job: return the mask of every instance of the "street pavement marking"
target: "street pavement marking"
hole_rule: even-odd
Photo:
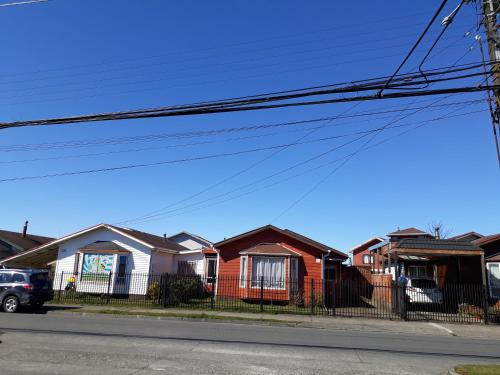
[[[445,331],[451,335],[453,336],[457,336],[453,331],[443,326],[436,323],[432,323],[431,321],[430,325],[434,327]]]

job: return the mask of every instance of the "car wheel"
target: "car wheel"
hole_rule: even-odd
[[[9,296],[5,298],[3,302],[3,307],[4,311],[8,313],[12,313],[16,312],[19,308],[19,299],[15,296]]]

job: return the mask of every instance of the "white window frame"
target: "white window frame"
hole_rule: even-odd
[[[495,265],[499,267],[500,270],[500,262],[490,262],[486,264],[488,276],[488,283],[489,293],[492,298],[500,298],[500,295],[493,295],[491,279],[491,270],[490,272],[491,265]]]
[[[216,281],[217,281],[218,275],[218,270],[219,260],[218,256],[216,257],[212,256],[208,256],[206,257],[205,258],[205,279],[207,283],[211,283],[212,279],[212,278]],[[214,276],[209,276],[210,264],[211,261],[215,261],[215,267]]]
[[[79,277],[80,282],[85,283],[90,283],[94,282],[103,283],[108,282],[109,279],[105,278],[113,274],[113,270],[115,269],[116,265],[116,254],[109,252],[102,252],[97,253],[89,252],[82,252],[80,258],[80,264],[79,266],[81,271]],[[94,273],[88,272],[84,272],[83,268],[84,268],[85,257],[90,255],[108,256],[112,256],[112,264],[110,268],[110,272]],[[85,276],[91,274],[90,280]],[[94,278],[91,277],[94,275]]]
[[[116,259],[116,278],[119,280],[123,280],[126,278],[127,272],[127,268],[129,261],[129,259],[128,254],[118,253]],[[121,257],[124,257],[125,259],[125,269],[122,277],[120,274],[120,261]]]
[[[282,276],[281,281],[282,279],[281,286],[269,286],[264,284],[263,289],[272,290],[286,290],[286,261],[287,257],[277,256],[257,256],[251,256],[251,272],[250,279],[251,277],[250,283],[252,289],[260,289],[260,280],[253,280],[254,260],[257,259],[271,259],[275,260],[278,259],[282,259],[283,264],[282,269]]]
[[[246,288],[247,281],[248,279],[248,256],[245,255],[240,257],[240,272],[239,287],[242,288]]]
[[[368,254],[363,254],[362,259],[362,264],[365,265],[369,265],[373,264],[374,257],[372,256],[374,255]],[[365,257],[369,257],[369,262],[365,262]]]

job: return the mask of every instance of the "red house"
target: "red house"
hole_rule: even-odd
[[[377,272],[380,264],[381,264],[380,260],[377,254],[370,251],[369,248],[380,243],[384,242],[384,239],[380,237],[374,237],[356,246],[349,250],[352,255],[352,265],[356,267],[363,267],[373,272]]]
[[[341,263],[348,258],[345,254],[335,249],[287,229],[281,229],[271,225],[267,225],[216,243],[214,247],[218,254],[218,265],[216,293],[218,297],[226,297],[250,300],[263,298],[267,300],[286,302],[301,296],[305,304],[310,298],[312,292],[319,296],[322,292],[325,280],[336,280],[340,275]]]

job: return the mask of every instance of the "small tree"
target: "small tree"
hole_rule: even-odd
[[[451,231],[449,228],[445,227],[442,221],[432,221],[428,226],[428,230],[435,238],[440,239],[444,239],[450,236]]]

